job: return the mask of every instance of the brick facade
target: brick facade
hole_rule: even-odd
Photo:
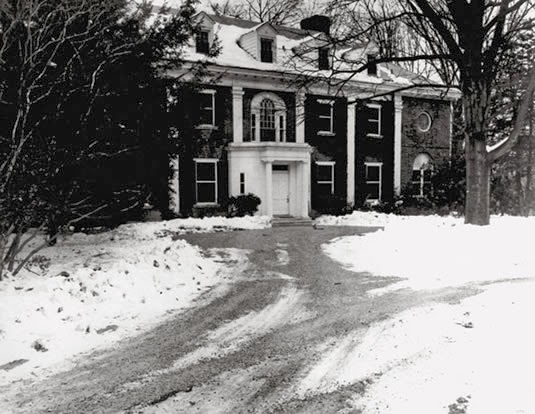
[[[414,160],[418,154],[424,153],[429,155],[432,160],[434,165],[438,165],[444,160],[449,159],[450,155],[451,136],[450,135],[450,106],[449,102],[434,100],[410,98],[405,97],[403,101],[402,124],[401,178],[401,184],[404,189],[411,180],[413,164]],[[432,121],[429,131],[423,132],[417,127],[417,118],[422,111],[428,113]]]

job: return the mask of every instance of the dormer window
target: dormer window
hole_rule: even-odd
[[[368,54],[367,57],[367,63],[368,71],[368,75],[375,76],[377,75],[377,70],[376,55],[372,54]]]
[[[205,30],[200,30],[196,35],[196,52],[199,53],[208,54],[209,52],[210,47],[209,42],[209,31]]]
[[[326,70],[330,69],[329,54],[329,48],[325,47],[323,47],[318,49],[318,66],[319,70]]]
[[[269,63],[273,63],[273,43],[274,43],[273,39],[267,38],[261,38],[260,41],[260,53],[261,61],[264,62]]]

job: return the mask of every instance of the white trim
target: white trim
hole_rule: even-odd
[[[243,142],[243,98],[244,92],[242,87],[236,86],[232,86],[232,102],[233,136],[233,142],[239,143]]]
[[[214,206],[218,205],[218,166],[219,159],[213,158],[194,158],[195,166],[195,202],[194,206],[202,207],[205,206]],[[214,184],[214,193],[215,201],[211,202],[198,202],[198,184]],[[197,166],[199,163],[210,164],[214,164],[214,180],[206,180],[198,181],[198,173]]]
[[[419,132],[427,132],[431,129],[432,123],[432,118],[430,114],[426,111],[422,111],[420,112],[419,112],[416,118],[416,126]],[[428,118],[427,119],[429,123],[427,127],[427,128],[424,129],[420,128],[420,126],[418,122],[418,120],[421,115],[423,115]]]
[[[396,195],[401,195],[401,163],[402,141],[402,128],[403,106],[403,100],[401,94],[395,94],[394,97],[394,191]]]
[[[347,203],[351,206],[355,204],[355,140],[356,118],[356,103],[349,103],[347,106]]]
[[[373,199],[369,198],[367,200],[371,202],[377,202],[381,201],[382,197],[382,171],[383,163],[381,162],[365,162],[365,180],[366,184],[378,184],[379,186],[378,191],[378,197],[377,199]],[[373,180],[373,181],[367,179],[368,173],[367,169],[369,168],[367,167],[379,167],[379,180],[377,181]]]
[[[317,185],[318,184],[330,184],[331,188],[331,194],[334,194],[335,190],[335,168],[336,162],[334,161],[315,161],[316,165],[321,167],[322,166],[327,166],[331,167],[331,177],[330,181],[324,181],[316,180]]]
[[[334,100],[326,99],[317,99],[317,102],[322,105],[330,105],[330,112],[329,116],[318,114],[318,118],[323,119],[329,119],[330,125],[330,129],[328,130],[320,130],[316,133],[319,135],[323,135],[330,136],[335,135],[334,132],[334,105],[335,101]]]
[[[367,123],[366,128],[368,129],[370,122],[377,123],[378,127],[377,129],[378,133],[367,133],[368,138],[369,137],[380,138],[384,137],[382,135],[382,116],[381,114],[382,110],[382,106],[381,104],[369,103],[371,104],[366,104],[367,107],[373,109],[378,109],[377,114],[378,112],[378,117],[377,119],[367,118]]]

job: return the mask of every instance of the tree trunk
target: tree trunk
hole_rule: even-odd
[[[466,141],[465,153],[466,161],[466,191],[465,224],[488,225],[490,221],[490,169],[491,163],[487,152],[485,140],[475,138],[471,135]]]

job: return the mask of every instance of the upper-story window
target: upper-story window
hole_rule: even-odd
[[[202,90],[199,94],[200,107],[199,124],[202,126],[215,126],[215,90]]]
[[[261,38],[260,41],[260,53],[261,61],[264,62],[271,63],[274,61],[273,56],[273,49],[274,43],[273,39],[267,38]]]
[[[381,104],[368,104],[366,110],[367,108],[367,135],[373,137],[382,138],[381,121]]]
[[[261,101],[260,106],[260,141],[275,141],[276,131],[276,125],[275,106],[272,100],[266,98]]]
[[[318,133],[320,135],[329,135],[334,134],[334,101],[330,100],[318,99],[318,122],[319,126]]]
[[[210,47],[209,42],[209,31],[205,30],[202,30],[197,33],[196,34],[196,52],[199,53],[208,54],[209,52]]]
[[[420,132],[427,132],[431,129],[432,121],[431,116],[426,112],[424,111],[420,113],[416,119],[416,123],[417,127]]]
[[[330,69],[329,48],[326,47],[322,47],[318,49],[318,66],[319,70],[326,70]]]
[[[272,93],[264,92],[255,96],[251,102],[251,140],[255,141],[276,142],[282,142],[286,141],[286,107],[284,101],[279,97]]]
[[[367,68],[368,68],[367,72],[369,75],[376,76],[377,74],[377,70],[376,55],[372,54],[368,54],[367,57]]]

